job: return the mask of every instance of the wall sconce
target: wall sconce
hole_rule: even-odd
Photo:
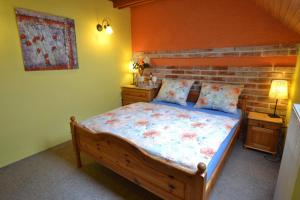
[[[110,24],[110,19],[108,18],[104,18],[101,24],[99,22],[96,27],[99,32],[101,32],[104,28],[105,30],[105,32],[110,35],[113,33],[113,30]]]

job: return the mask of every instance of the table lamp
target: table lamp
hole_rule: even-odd
[[[136,85],[136,74],[138,73],[138,69],[136,69],[134,68],[134,64],[132,60],[129,64],[129,72],[132,73],[133,79],[133,83],[131,84]]]
[[[271,87],[269,93],[269,97],[277,100],[276,101],[274,112],[273,114],[269,114],[270,117],[275,118],[280,118],[280,116],[276,114],[277,104],[279,99],[288,99],[288,84],[287,80],[272,80]]]

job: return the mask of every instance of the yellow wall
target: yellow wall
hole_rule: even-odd
[[[299,52],[297,63],[295,74],[294,81],[293,93],[292,94],[293,103],[297,103],[300,104],[300,54]],[[297,200],[300,199],[300,170],[299,168],[296,184],[294,188],[293,200]]]
[[[75,115],[80,120],[89,116],[109,110],[120,105],[120,85],[130,81],[130,76],[127,72],[127,67],[131,54],[130,10],[126,9],[120,10],[112,8],[112,3],[107,0],[8,0],[0,0],[0,167],[41,151],[70,139],[68,122],[71,115]],[[13,7],[25,8],[71,18],[75,20],[79,66],[79,70],[49,71],[25,72],[23,67],[22,56]],[[106,16],[111,18],[114,34],[109,37],[96,31],[97,14],[101,20]]]
[[[294,76],[293,88],[292,95],[292,99],[294,103],[300,103],[300,53],[299,53],[297,61],[297,63]]]
[[[289,121],[292,109],[292,104],[295,103],[300,103],[300,47],[299,49],[299,53],[297,59],[296,67],[295,70],[291,87],[290,86],[289,103],[288,107],[287,118],[286,123],[290,122]]]

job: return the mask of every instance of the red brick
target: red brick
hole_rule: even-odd
[[[283,77],[286,79],[292,79],[294,75],[293,73],[283,73]]]
[[[257,84],[257,88],[260,89],[265,89],[269,90],[271,85],[269,84]]]
[[[188,70],[193,70],[195,68],[192,66],[180,66],[179,69]]]
[[[232,76],[237,74],[236,73],[231,71],[218,71],[218,75]]]
[[[179,69],[179,67],[175,66],[167,66],[166,69]]]
[[[276,78],[283,78],[283,74],[280,72],[262,72],[258,73],[258,76],[261,77]]]
[[[259,66],[255,67],[251,67],[247,68],[250,70],[248,71],[264,72],[272,72],[273,71],[273,67],[271,66]]]
[[[254,89],[258,86],[255,84],[244,84],[244,88],[250,88]]]
[[[192,80],[193,78],[193,76],[189,75],[178,75],[178,78],[183,79],[188,79]]]
[[[203,70],[209,70],[212,68],[209,66],[197,66],[195,67],[194,68],[194,69]]]
[[[269,93],[269,91],[267,90],[256,90],[248,89],[244,89],[242,93],[244,94],[251,95],[265,96],[267,97]]]
[[[201,74],[201,72],[196,70],[187,70],[183,72],[185,72],[185,74]]]
[[[175,74],[184,74],[184,71],[182,70],[172,70],[172,73]]]
[[[204,77],[200,76],[193,76],[193,79],[196,80],[204,80]]]
[[[213,81],[225,81],[225,78],[221,77],[210,77],[209,79]]]
[[[241,51],[240,56],[261,56],[261,52],[242,52]]]
[[[213,71],[201,71],[201,74],[204,75],[217,75],[217,72]]]
[[[232,77],[227,77],[225,80],[228,82],[232,82],[241,83],[245,82],[245,79],[243,78],[236,77],[238,78]]]
[[[255,108],[253,107],[249,107],[249,105],[246,109],[247,112],[251,112],[255,111]]]
[[[210,68],[213,70],[228,70],[228,67],[226,66],[215,66]]]
[[[296,66],[275,66],[274,70],[277,72],[279,71],[279,72],[294,73],[295,67]]]
[[[270,84],[272,79],[270,78],[271,79],[265,78],[247,78],[247,82],[250,83],[269,83]]]
[[[257,74],[259,73],[255,72],[235,72],[237,76],[252,77],[257,77]]]
[[[166,78],[178,78],[178,76],[176,75],[165,75]]]
[[[242,93],[240,97],[246,99],[248,101],[253,100],[254,101],[258,98],[255,96],[247,95],[243,94]]]

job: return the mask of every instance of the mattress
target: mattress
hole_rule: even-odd
[[[209,180],[220,160],[231,140],[238,126],[238,124],[236,124],[227,136],[222,143],[219,148],[211,159],[207,166],[207,180]],[[240,119],[242,115],[242,111],[239,109],[237,109],[237,113],[228,113],[220,111],[215,110],[205,109],[194,108],[195,103],[189,102],[188,101],[187,106],[182,106],[177,104],[160,101],[155,101],[155,99],[152,103],[164,105],[181,108],[183,109],[195,111],[199,111],[216,115],[226,116],[238,119]]]
[[[224,151],[223,144],[232,137],[234,128],[238,123],[239,119],[235,116],[228,116],[222,113],[217,114],[213,111],[203,110],[193,110],[190,103],[187,107],[179,107],[173,104],[166,105],[160,102],[146,103],[141,102],[121,107],[106,113],[92,117],[81,122],[81,125],[87,128],[92,132],[96,134],[100,132],[109,132],[124,138],[132,142],[152,155],[157,157],[186,170],[193,172],[197,171],[197,164],[200,162],[206,163],[208,178],[209,179],[218,160]]]

